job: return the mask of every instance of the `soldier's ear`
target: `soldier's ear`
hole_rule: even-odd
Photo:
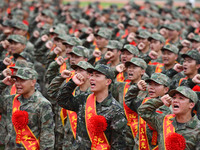
[[[110,86],[109,85],[113,82],[112,81],[111,79],[107,79],[106,85]]]
[[[164,87],[164,93],[167,94],[169,90],[169,87]]]
[[[31,80],[31,86],[35,86],[36,82],[36,80]]]
[[[189,104],[189,108],[192,109],[194,108],[195,104],[194,102],[190,102]]]

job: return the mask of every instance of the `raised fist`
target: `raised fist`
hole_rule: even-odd
[[[188,34],[188,38],[191,39],[195,36],[195,34],[191,32],[191,33]]]
[[[173,68],[175,71],[179,72],[183,71],[183,66],[179,64],[175,64]]]
[[[59,56],[56,60],[57,64],[61,66],[65,61],[63,57],[61,56]]]
[[[49,49],[51,49],[53,46],[53,42],[51,41],[49,41],[45,43],[45,46]]]
[[[41,38],[43,42],[44,40],[44,42],[48,40],[49,37],[45,34],[45,36],[44,34]]]
[[[71,71],[67,70],[65,70],[61,73],[61,77],[64,78],[70,78],[72,74]]]
[[[139,51],[140,50],[143,50],[145,48],[145,44],[144,43],[140,43],[138,46]]]
[[[53,50],[56,55],[57,55],[61,54],[62,50],[61,48],[57,47],[55,48],[53,49],[55,50]]]
[[[4,77],[11,76],[12,74],[11,70],[9,68],[5,68],[7,69],[4,69],[2,73]]]
[[[126,70],[126,68],[124,64],[120,64],[116,66],[117,73],[118,72],[120,73]]]
[[[9,45],[9,42],[6,40],[2,41],[1,42],[1,43],[4,49],[7,49]]]
[[[80,86],[81,85],[84,83],[84,78],[82,74],[78,73],[74,75],[72,79],[76,85]]]
[[[107,51],[104,57],[107,61],[108,60],[114,57],[114,53],[110,51]]]
[[[8,76],[2,80],[3,83],[10,86],[14,84],[15,83],[15,79],[13,78],[10,77],[12,76]]]
[[[40,35],[39,31],[35,30],[33,33],[33,36],[36,38],[38,38]]]
[[[160,98],[161,100],[164,104],[165,105],[168,107],[170,107],[172,101],[172,97],[171,97],[167,94],[165,95]]]
[[[92,34],[88,34],[90,35],[86,38],[87,42],[91,42],[94,41],[94,37],[95,39],[94,34],[90,33]]]
[[[128,35],[127,40],[127,41],[131,43],[131,42],[135,40],[135,34],[136,33],[132,32]]]
[[[147,83],[143,80],[140,80],[137,84],[138,88],[142,91],[146,91],[147,87]]]
[[[196,74],[193,78],[192,81],[197,84],[200,84],[200,74]]]
[[[187,40],[183,40],[182,42],[181,40],[181,44],[185,47],[189,47],[191,43],[191,42]]]
[[[124,29],[124,25],[121,23],[120,23],[117,25],[118,29],[123,30]]]
[[[9,66],[12,62],[12,60],[10,58],[6,57],[5,59],[4,57],[3,63],[7,66]]]
[[[152,57],[150,58],[154,60],[158,58],[158,53],[154,51],[150,51],[149,56]]]
[[[101,56],[101,51],[100,50],[96,50],[94,51],[93,52],[93,56],[97,58]]]

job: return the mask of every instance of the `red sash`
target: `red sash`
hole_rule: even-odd
[[[10,95],[15,95],[16,93],[16,88],[15,84],[13,84],[10,91]]]
[[[169,134],[174,133],[175,133],[175,129],[173,125],[172,124],[173,121],[169,120],[174,117],[176,116],[173,114],[168,114],[170,115],[166,115],[163,122],[163,134],[164,138],[163,136],[164,140],[164,144],[166,139],[166,138]],[[166,150],[166,146],[165,149]]]
[[[40,149],[39,142],[38,140],[32,132],[30,128],[29,128],[27,124],[26,127],[24,129],[20,130],[18,130],[14,127],[16,134],[16,143],[18,144],[22,143],[26,150],[38,150]],[[20,105],[21,105],[19,100],[17,98],[21,95],[16,95],[13,100],[13,108],[12,115],[16,110],[20,110]]]
[[[124,89],[123,102],[125,114],[128,122],[127,124],[131,129],[134,139],[137,134],[138,132],[138,114],[134,111],[129,108],[125,103],[125,94],[126,94],[129,87],[130,87],[129,83],[126,83]]]
[[[117,82],[124,82],[125,79],[124,74],[123,72],[119,73],[118,73],[117,77],[115,78],[117,78]]]
[[[110,150],[110,146],[108,141],[104,132],[100,132],[98,135],[94,135],[88,128],[88,123],[90,118],[93,116],[97,115],[96,108],[96,98],[94,94],[95,93],[91,94],[90,94],[87,99],[86,104],[85,111],[85,115],[86,127],[91,143],[92,143],[91,150]]]
[[[155,71],[155,73],[161,73],[162,71],[162,66],[163,68],[164,64],[157,64]]]
[[[139,150],[150,150],[148,139],[146,132],[146,123],[140,116],[139,119]],[[148,97],[144,99],[142,103],[143,104],[151,98]]]
[[[64,109],[65,108],[62,108],[60,114],[61,120],[64,127],[65,121],[65,120],[67,117],[68,116],[69,118],[71,129],[75,140],[76,138],[76,134],[77,120],[77,116],[76,112]],[[71,94],[75,95],[75,89],[74,92]]]
[[[58,45],[54,44],[53,45],[50,51],[53,51],[56,47]]]
[[[199,85],[195,85],[192,89],[193,91],[200,92],[200,86]],[[187,77],[183,78],[182,77],[179,81],[179,87],[181,85],[182,81],[187,80],[189,78]]]

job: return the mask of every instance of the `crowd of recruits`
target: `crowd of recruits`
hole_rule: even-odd
[[[1,1],[1,34],[0,38],[1,58],[0,64],[1,74],[0,90],[1,94],[0,103],[1,119],[0,123],[1,133],[0,139],[1,149],[105,149],[176,149],[200,149],[199,104],[198,96],[200,80],[199,70],[200,64],[200,56],[199,52],[200,46],[199,24],[200,12],[199,8],[194,8],[188,3],[181,7],[173,8],[173,1],[168,1],[165,6],[161,7],[149,1],[145,1],[144,5],[140,6],[131,1],[121,8],[111,4],[109,9],[102,8],[99,2],[90,3],[86,8],[80,8],[79,2],[71,2],[64,5],[60,2],[55,3],[49,0],[27,2],[11,0],[7,2]],[[16,116],[28,112],[28,123],[21,130],[18,126],[22,125],[22,120],[16,120]]]

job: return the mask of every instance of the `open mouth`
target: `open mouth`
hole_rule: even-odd
[[[129,77],[133,77],[133,73],[129,73],[128,75]]]
[[[175,104],[174,107],[175,108],[179,108],[179,106]]]
[[[94,83],[90,83],[92,89],[93,88],[97,85]]]

